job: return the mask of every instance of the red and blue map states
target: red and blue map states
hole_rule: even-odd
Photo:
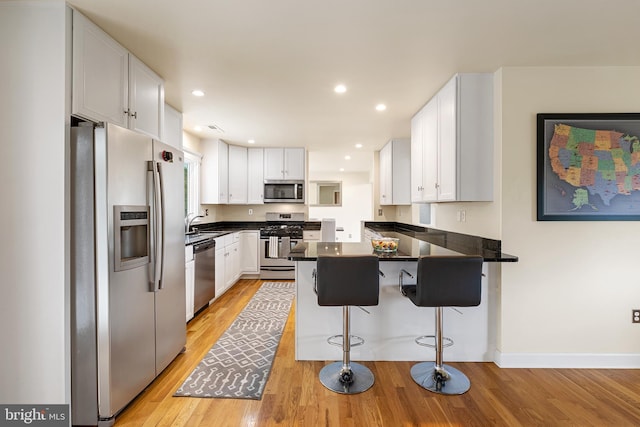
[[[629,195],[633,191],[640,190],[640,141],[637,136],[632,136],[611,130],[593,130],[580,128],[563,124],[556,124],[548,152],[552,171],[562,180],[575,187],[586,187],[591,195],[599,195],[604,204],[608,206],[612,198],[621,195]]]

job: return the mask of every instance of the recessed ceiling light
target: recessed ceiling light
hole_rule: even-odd
[[[346,155],[344,158],[346,159],[344,160],[350,160],[351,158],[351,156],[350,155]]]
[[[375,109],[378,111],[382,111],[386,110],[387,106],[383,104],[380,104],[376,105]]]
[[[344,168],[340,168],[339,170],[340,172],[344,172],[346,170]]]
[[[255,140],[253,139],[249,139],[248,142],[250,144],[254,144],[255,142]]]
[[[335,92],[338,93],[345,93],[346,91],[347,90],[345,85],[341,84],[338,84],[334,89]]]
[[[195,125],[194,130],[198,132],[202,131],[203,128],[200,126],[196,126]]]
[[[192,95],[199,97],[200,97],[204,96],[204,92],[201,90],[193,90],[192,93]]]
[[[355,145],[356,149],[357,147],[358,149],[363,147],[363,145],[359,143]]]

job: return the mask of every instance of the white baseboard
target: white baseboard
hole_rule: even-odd
[[[577,368],[594,369],[598,368],[603,369],[640,369],[640,354],[598,354],[576,353],[503,353],[496,350],[494,361],[500,368]]]

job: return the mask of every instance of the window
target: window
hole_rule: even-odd
[[[201,155],[184,150],[184,174],[185,196],[184,211],[185,217],[189,214],[199,214],[200,210],[199,189],[200,185],[200,173]]]

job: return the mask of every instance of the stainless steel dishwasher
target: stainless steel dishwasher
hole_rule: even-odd
[[[193,244],[195,263],[194,305],[194,314],[204,307],[208,306],[209,301],[215,297],[215,239],[212,238]]]

